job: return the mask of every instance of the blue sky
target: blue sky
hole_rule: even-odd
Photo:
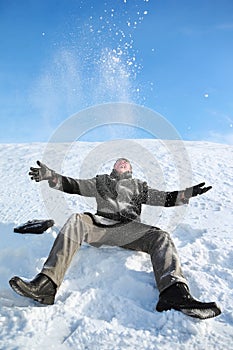
[[[193,1],[181,0],[107,0],[103,1],[87,0],[40,0],[0,0],[0,41],[1,45],[0,64],[0,91],[1,117],[0,142],[46,142],[57,128],[70,116],[82,110],[102,103],[117,102],[132,102],[158,112],[171,123],[184,140],[205,140],[233,144],[233,0],[197,0]],[[98,139],[98,131],[90,137]]]

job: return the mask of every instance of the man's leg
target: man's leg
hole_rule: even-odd
[[[221,311],[215,302],[201,302],[193,298],[190,293],[187,282],[184,277],[181,268],[177,252],[173,242],[169,234],[159,229],[151,227],[142,237],[123,246],[123,248],[131,249],[146,252],[150,255],[158,288],[160,292],[159,300],[155,309],[160,312],[174,309],[180,311],[189,316],[196,318],[204,319],[208,318],[215,317],[221,314]]]
[[[60,231],[55,241],[41,272],[33,280],[29,282],[23,280],[19,277],[15,276],[9,282],[12,288],[19,294],[33,299],[45,304],[53,304],[57,289],[62,282],[65,274],[71,262],[74,255],[80,247],[83,241],[90,242],[97,242],[105,233],[104,228],[99,228],[94,225],[90,216],[85,214],[73,214],[68,220]]]
[[[73,214],[67,221],[60,231],[57,237],[54,242],[53,246],[45,263],[43,267],[41,272],[51,278],[58,287],[60,286],[63,280],[65,274],[71,262],[73,257],[80,247],[84,239],[87,243],[91,237],[93,230],[94,225],[92,220],[90,216],[85,214]],[[98,240],[98,237],[95,238]]]
[[[167,232],[161,230],[155,227],[151,227],[143,224],[139,224],[138,229],[135,225],[135,229],[140,230],[145,232],[142,237],[123,246],[123,248],[135,250],[145,252],[150,255],[154,273],[157,286],[160,292],[172,285],[178,282],[187,283],[182,271],[179,257],[175,246],[170,236]]]

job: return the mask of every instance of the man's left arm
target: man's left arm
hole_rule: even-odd
[[[199,184],[185,189],[186,190],[167,192],[163,191],[159,191],[155,189],[148,187],[147,198],[147,199],[144,204],[155,206],[161,206],[168,207],[181,205],[189,203],[189,199],[198,195],[200,195],[206,192],[212,188],[212,186],[204,187],[205,183],[205,182]]]

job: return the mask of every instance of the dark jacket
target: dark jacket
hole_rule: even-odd
[[[132,174],[128,172],[119,175],[114,169],[110,175],[106,174],[100,175],[90,179],[76,179],[56,174],[57,182],[56,186],[50,180],[49,184],[50,186],[67,193],[90,197],[95,197],[97,204],[97,214],[103,217],[123,222],[135,220],[140,221],[140,216],[143,204],[154,206],[160,206],[169,207],[184,204],[180,198],[182,191],[164,192],[149,187],[147,183],[140,180],[132,178]]]

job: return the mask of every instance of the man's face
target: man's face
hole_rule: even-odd
[[[132,168],[131,170],[131,165],[127,160],[123,159],[118,159],[114,165],[114,169],[120,174],[124,173],[125,172],[131,172]]]

